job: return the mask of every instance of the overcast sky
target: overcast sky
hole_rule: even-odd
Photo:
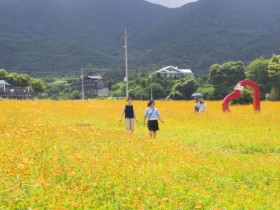
[[[179,7],[190,2],[193,2],[197,0],[146,0],[151,2],[154,3],[159,4],[169,7]]]

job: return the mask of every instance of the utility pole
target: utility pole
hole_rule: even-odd
[[[155,67],[154,65],[153,71],[154,72],[150,74],[149,79],[150,77],[151,81],[150,87],[151,85],[150,89],[151,93],[150,91],[150,99],[152,102],[153,98],[153,73],[155,72]]]
[[[151,79],[150,88],[150,99],[152,102],[153,98],[153,77],[152,79],[153,75],[152,73],[149,77]]]
[[[82,81],[82,100],[86,99],[85,98],[84,87],[84,70],[82,67],[81,71],[82,73],[81,77]]]
[[[123,46],[125,49],[125,76],[124,81],[126,85],[126,98],[130,97],[129,96],[129,89],[128,85],[129,81],[128,74],[128,40],[129,36],[128,38],[126,27],[125,30],[125,35],[121,38],[124,39],[124,46]]]
[[[151,75],[151,102],[153,99],[153,75]]]

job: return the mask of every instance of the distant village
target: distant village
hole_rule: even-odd
[[[90,97],[97,97],[103,95],[107,95],[109,94],[109,90],[106,81],[103,77],[99,76],[85,76],[84,79],[83,83],[77,84],[73,86],[73,89],[77,90],[81,93],[79,94],[84,94]],[[195,77],[193,72],[189,69],[180,69],[177,67],[171,66],[167,66],[154,72],[152,73],[157,76],[163,78],[178,79],[184,77],[188,77],[193,78]],[[81,92],[84,91],[84,93]]]
[[[31,89],[29,88],[31,87],[15,87],[4,80],[0,80],[0,97],[2,98],[19,99],[34,99],[34,98],[36,95],[35,91]]]
[[[106,80],[101,76],[92,75],[92,76],[88,75],[83,77],[83,81],[79,83],[72,86],[73,90],[77,90],[81,94],[87,95],[87,97],[92,98],[98,97],[104,95],[109,95],[109,89]],[[11,84],[4,80],[0,80],[0,98],[21,99],[33,99],[38,95],[32,88],[28,87],[18,87]],[[194,78],[194,73],[189,69],[181,69],[177,67],[171,65],[162,68],[152,73],[156,76],[163,78],[178,79],[183,77],[187,77]]]

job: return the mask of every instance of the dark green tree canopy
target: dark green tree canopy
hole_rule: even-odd
[[[269,60],[268,69],[268,73],[269,77],[271,80],[273,84],[276,88],[280,89],[280,55],[273,55],[271,59]]]
[[[0,78],[1,80],[5,80],[9,83],[15,87],[31,87],[35,92],[40,93],[44,92],[46,90],[46,86],[42,80],[38,78],[32,78],[26,74],[22,74],[16,73],[15,72],[9,73],[5,70],[4,69],[0,69]]]
[[[0,69],[0,80],[6,80],[8,76],[8,72],[6,70],[2,69]]]
[[[184,99],[187,100],[191,99],[191,95],[198,89],[199,85],[199,83],[195,80],[197,79],[191,78],[183,78],[179,80],[178,80],[172,88],[172,90],[168,97],[168,99],[175,99],[180,100]]]
[[[228,93],[232,91],[234,86],[240,81],[245,79],[245,67],[243,63],[239,61],[237,62],[228,62],[221,65],[217,64],[212,65],[210,68],[210,83],[214,86],[215,90],[215,98],[220,99],[224,98]]]
[[[265,94],[270,92],[271,88],[271,85],[269,81],[268,67],[269,61],[266,59],[262,57],[256,59],[249,64],[246,70],[246,74],[247,78],[256,82],[259,86],[261,90],[263,96],[263,98]]]
[[[45,92],[46,88],[46,86],[42,80],[37,78],[32,78],[31,81],[31,86],[34,91],[38,93],[42,93]]]

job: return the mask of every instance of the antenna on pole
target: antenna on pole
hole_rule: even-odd
[[[82,67],[81,71],[82,75],[81,74],[82,86],[82,100],[86,99],[85,98],[84,87],[84,70]]]
[[[123,37],[122,38],[124,41],[124,46],[123,46],[125,49],[125,76],[124,81],[126,85],[126,98],[130,97],[129,96],[129,89],[128,85],[129,81],[128,74],[128,40],[129,36],[127,35],[127,31],[125,27],[125,33]]]

